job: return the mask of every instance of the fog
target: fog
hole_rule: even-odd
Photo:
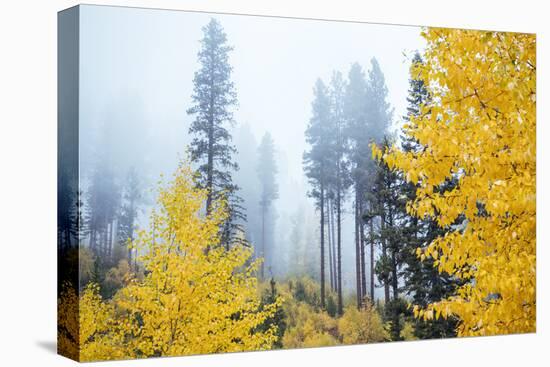
[[[419,28],[414,27],[247,16],[239,16],[95,6],[82,6],[80,37],[80,154],[81,180],[85,183],[97,161],[107,158],[121,180],[130,167],[135,167],[150,188],[161,174],[171,174],[180,158],[184,156],[190,139],[188,131],[192,118],[185,113],[191,102],[193,73],[199,68],[196,57],[202,36],[202,27],[213,17],[220,21],[234,50],[229,54],[239,106],[235,111],[236,124],[232,131],[234,142],[241,151],[247,147],[249,151],[236,156],[241,169],[235,178],[243,190],[253,191],[257,181],[252,162],[255,149],[265,132],[271,132],[277,151],[279,198],[275,201],[272,215],[277,218],[273,236],[278,255],[270,270],[277,276],[288,272],[288,263],[293,260],[291,239],[293,222],[298,212],[315,226],[313,201],[307,197],[308,185],[303,172],[302,155],[306,147],[304,132],[311,116],[312,89],[317,78],[328,81],[333,70],[339,70],[346,76],[352,63],[357,62],[367,71],[372,57],[377,59],[385,76],[389,101],[394,109],[394,130],[400,125],[405,111],[410,60],[413,51],[424,48]],[[351,219],[345,216],[343,258],[344,288],[353,287],[353,237]],[[149,198],[140,218],[140,224],[145,226],[148,208],[154,200]],[[317,259],[317,251],[312,244],[308,258]],[[311,233],[302,233],[304,243],[311,243]],[[254,221],[254,211],[249,208],[249,221]]]

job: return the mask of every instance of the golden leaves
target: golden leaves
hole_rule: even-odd
[[[433,257],[439,269],[467,281],[457,292],[456,296],[429,306],[425,311],[415,307],[414,312],[417,317],[429,319],[454,315],[460,318],[459,335],[483,335],[535,331],[536,314],[535,281],[536,153],[536,74],[535,36],[526,34],[427,28],[422,33],[428,43],[424,58],[427,62],[411,67],[411,77],[423,80],[429,91],[432,100],[404,128],[406,134],[416,139],[425,148],[419,152],[404,152],[394,147],[388,152],[373,151],[373,156],[384,160],[390,167],[403,171],[407,180],[418,184],[415,201],[408,204],[408,211],[420,217],[433,216],[440,226],[448,228],[450,233],[416,252],[420,258]],[[452,191],[434,190],[450,180],[457,183]]]
[[[346,307],[345,312],[338,322],[338,329],[342,336],[343,344],[349,344],[380,342],[385,341],[390,339],[390,335],[386,329],[380,316],[376,311],[374,307],[370,302],[366,302],[363,308],[359,310],[354,305]]]
[[[169,185],[161,186],[158,196],[159,208],[151,215],[149,231],[139,231],[133,247],[144,250],[140,260],[145,268],[145,275],[142,280],[132,279],[109,301],[102,300],[95,285],[88,286],[80,298],[80,359],[84,361],[96,360],[229,352],[250,350],[269,349],[276,339],[276,327],[263,331],[257,331],[258,326],[274,314],[281,305],[282,299],[261,308],[257,290],[257,280],[254,275],[258,265],[249,261],[252,254],[251,249],[238,245],[228,250],[220,245],[219,226],[227,216],[225,202],[215,202],[210,216],[206,217],[202,208],[207,193],[194,187],[192,170],[186,165],[181,164]]]

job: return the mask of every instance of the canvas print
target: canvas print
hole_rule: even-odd
[[[536,37],[532,34],[116,7],[83,5],[59,12],[58,242],[58,350],[61,355],[80,361],[91,361],[329,346],[536,332]]]

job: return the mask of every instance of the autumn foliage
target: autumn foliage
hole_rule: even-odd
[[[220,223],[226,219],[226,204],[221,201],[215,202],[209,216],[203,215],[203,204],[206,198],[206,191],[195,188],[192,169],[185,165],[181,165],[170,184],[161,186],[158,197],[158,210],[150,216],[150,229],[140,231],[133,245],[141,250],[143,254],[140,260],[145,268],[145,275],[141,281],[128,273],[127,285],[120,289],[111,300],[104,300],[100,297],[98,286],[92,283],[83,290],[79,303],[79,333],[72,336],[80,342],[80,360],[114,359],[227,352],[269,349],[274,341],[276,329],[272,327],[262,331],[254,330],[274,313],[282,300],[260,307],[256,276],[258,262],[250,262],[251,250],[243,246],[236,246],[227,251],[220,243]]]
[[[432,257],[438,269],[465,281],[453,296],[431,305],[426,309],[414,308],[415,314],[426,319],[451,316],[459,318],[458,336],[486,335],[531,332],[535,331],[536,315],[536,159],[536,119],[536,72],[535,35],[428,28],[422,34],[428,42],[423,64],[413,65],[410,76],[424,81],[431,99],[404,128],[405,134],[416,140],[421,148],[407,153],[395,147],[383,152],[375,148],[373,154],[417,185],[416,199],[408,204],[408,211],[418,217],[430,216],[436,219],[439,226],[448,229],[448,234],[417,250],[419,258]],[[452,190],[439,190],[448,180],[456,180],[457,184]]]
[[[297,348],[432,338],[535,332],[536,322],[536,69],[535,36],[526,34],[427,28],[421,32],[428,45],[414,60],[410,72],[414,87],[401,139],[390,139],[386,126],[391,117],[385,100],[387,91],[380,69],[366,82],[359,66],[355,66],[355,88],[348,93],[357,103],[357,124],[346,127],[346,134],[357,135],[353,180],[345,170],[344,148],[351,149],[341,138],[343,118],[325,120],[336,103],[332,100],[345,83],[335,76],[331,94],[318,82],[310,140],[324,142],[305,155],[319,216],[318,241],[305,235],[308,225],[295,219],[288,249],[296,254],[310,244],[321,251],[318,274],[304,265],[310,254],[293,259],[299,272],[269,276],[270,271],[260,271],[267,236],[276,237],[262,227],[261,246],[241,230],[240,202],[231,180],[214,189],[207,169],[202,177],[184,160],[169,181],[161,180],[147,228],[139,228],[132,218],[129,234],[118,240],[125,257],[106,256],[89,242],[81,242],[70,255],[79,261],[78,279],[60,286],[58,311],[59,353],[81,361],[126,359],[288,348]],[[354,181],[355,258],[355,290],[341,284],[342,217],[347,188]],[[380,120],[380,147],[368,133],[368,118]],[[268,198],[260,203],[263,223],[277,192]],[[327,243],[330,284],[325,284],[325,239]],[[275,181],[275,165],[267,171],[267,187]],[[382,112],[361,105],[375,98]],[[104,248],[114,237],[112,232],[101,241]],[[375,165],[364,141],[371,141]],[[331,124],[338,128],[314,135]],[[383,288],[384,297],[380,297],[374,287]],[[366,85],[379,85],[375,94]],[[426,328],[441,324],[427,334]],[[343,162],[331,166],[336,157]]]

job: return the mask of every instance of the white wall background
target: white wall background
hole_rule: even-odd
[[[78,2],[65,0],[13,0],[0,3],[0,347],[0,366],[68,366],[74,363],[55,354],[56,316],[56,12]],[[549,228],[548,224],[550,203],[545,184],[548,180],[549,145],[544,143],[550,136],[548,124],[547,91],[550,85],[548,69],[550,65],[548,39],[550,31],[543,1],[479,1],[463,0],[451,2],[414,0],[391,0],[374,2],[343,0],[334,1],[316,0],[233,0],[229,1],[203,0],[95,0],[97,4],[137,6],[250,14],[364,21],[383,23],[440,26],[528,32],[536,32],[538,45],[538,188],[538,334],[453,340],[414,342],[299,350],[157,359],[153,360],[111,362],[108,366],[255,366],[331,366],[335,367],[376,365],[439,366],[518,366],[545,365],[550,344],[549,299]]]

